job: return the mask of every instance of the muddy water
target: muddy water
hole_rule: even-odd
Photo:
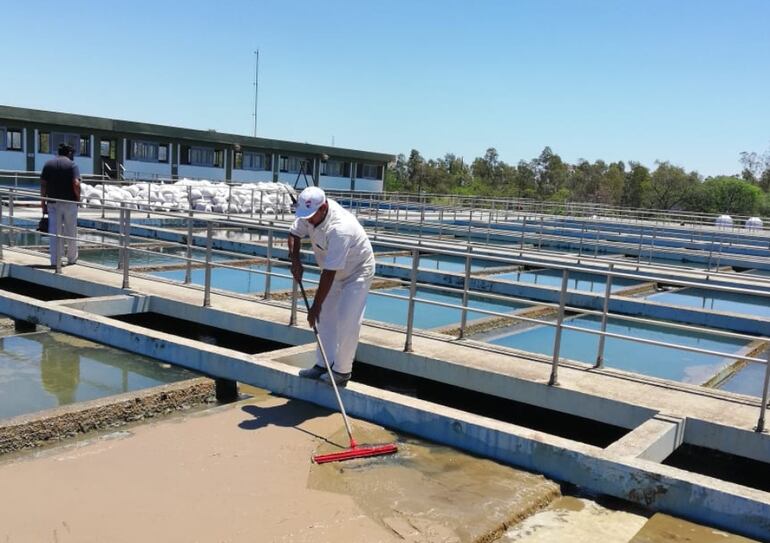
[[[532,514],[559,496],[559,485],[541,476],[521,471],[444,447],[401,438],[397,455],[314,466],[311,472],[309,487],[353,496],[359,507],[407,541],[448,542],[482,542],[493,541],[500,537],[508,527]],[[381,429],[358,422],[354,432],[361,443],[386,443],[395,441],[396,437]],[[334,435],[329,441],[343,444],[347,441],[345,432]],[[318,452],[336,450],[327,442]]]
[[[371,518],[388,528],[406,542],[451,543],[501,542],[540,543],[559,541],[579,543],[625,543],[704,542],[745,543],[751,540],[665,515],[647,513],[622,502],[599,503],[584,496],[561,495],[560,485],[544,477],[466,454],[450,448],[396,435],[382,428],[364,422],[354,421],[353,434],[360,443],[371,444],[398,443],[399,449],[396,455],[312,466],[308,486],[314,489],[352,496],[359,507]],[[337,451],[348,445],[347,434],[341,428],[318,447],[316,454]]]

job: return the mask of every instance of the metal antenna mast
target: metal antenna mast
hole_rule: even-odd
[[[258,85],[259,63],[259,48],[254,52],[255,56],[255,76],[254,85],[255,89],[254,110],[254,115],[253,113],[254,121],[254,137],[258,136],[257,135],[257,123],[258,101]]]

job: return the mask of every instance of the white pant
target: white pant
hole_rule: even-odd
[[[373,277],[367,277],[349,277],[343,280],[333,282],[330,290],[322,305],[317,326],[318,332],[330,365],[338,373],[351,373],[366,304],[366,300]],[[319,348],[316,354],[316,365],[325,367]]]
[[[62,248],[66,245],[67,250],[66,254],[67,262],[71,264],[76,262],[78,257],[78,247],[76,239],[66,239],[69,238],[76,238],[76,234],[78,202],[54,202],[48,204],[49,224],[49,233],[65,236],[65,238],[60,238],[53,236],[49,236],[49,245],[50,261],[52,266],[56,265],[59,254],[59,241]]]

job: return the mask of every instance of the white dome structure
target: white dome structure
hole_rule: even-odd
[[[744,228],[747,230],[763,230],[763,221],[758,217],[750,217],[745,223]]]
[[[720,215],[715,221],[715,225],[719,228],[733,228],[733,220],[731,216],[727,215]]]

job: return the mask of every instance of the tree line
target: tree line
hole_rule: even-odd
[[[489,147],[484,155],[468,163],[452,153],[440,158],[427,160],[415,149],[407,157],[401,153],[388,169],[385,181],[385,190],[392,191],[522,198],[531,198],[539,200],[593,202],[639,208],[670,209],[743,215],[770,215],[770,149],[763,154],[748,152],[741,153],[740,160],[743,170],[740,174],[704,177],[695,171],[688,171],[667,161],[657,161],[653,170],[637,162],[614,162],[578,160],[576,164],[569,164],[547,146],[536,158],[513,165],[500,160],[497,150]]]

